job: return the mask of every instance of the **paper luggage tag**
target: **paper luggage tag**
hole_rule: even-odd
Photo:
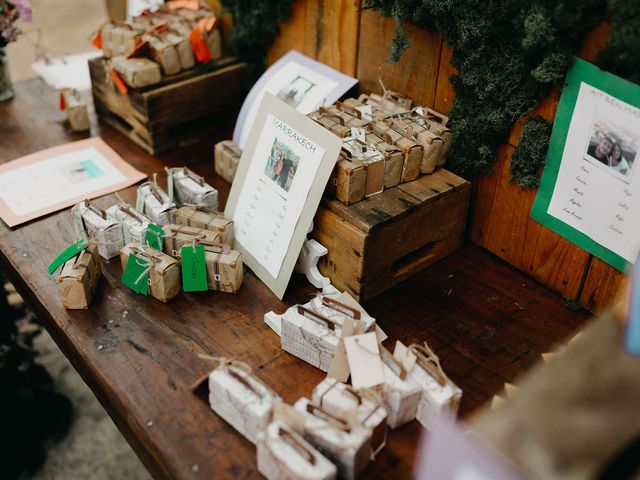
[[[357,390],[372,387],[384,383],[384,375],[382,363],[376,335],[373,331],[366,334],[351,336],[344,339],[344,343],[351,376],[351,380],[353,387]]]
[[[53,261],[48,267],[48,274],[50,275],[54,273],[60,266],[87,248],[89,244],[88,240],[82,239],[77,242],[71,245],[61,252]]]
[[[371,121],[373,120],[373,116],[372,107],[369,105],[360,105],[362,106],[357,106],[356,109],[360,111],[362,115],[362,119],[366,121]]]
[[[416,355],[411,352],[403,343],[397,340],[394,349],[393,356],[402,366],[406,372],[410,372],[417,360]]]
[[[148,281],[149,262],[142,258],[138,257],[134,254],[130,254],[121,280],[123,284],[128,287],[136,293],[144,295],[148,294]]]
[[[353,335],[356,325],[353,319],[345,317],[341,329],[341,339],[340,339],[335,353],[330,365],[327,375],[332,378],[334,378],[344,383],[348,380],[350,372],[344,341],[344,338]]]
[[[188,292],[204,291],[208,290],[207,276],[205,256],[205,249],[204,245],[184,245],[181,249],[181,259],[182,279],[183,291]]]
[[[162,236],[164,235],[164,231],[162,228],[150,223],[147,228],[145,235],[145,241],[150,247],[162,252],[163,248]]]
[[[361,141],[361,142],[366,144],[366,134],[365,129],[361,128],[359,128],[351,127],[351,136],[355,138],[356,140]]]

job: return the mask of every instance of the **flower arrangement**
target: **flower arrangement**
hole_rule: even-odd
[[[4,48],[9,43],[15,41],[21,30],[15,24],[20,17],[25,21],[29,22],[32,18],[32,10],[29,0],[0,0],[0,50]]]

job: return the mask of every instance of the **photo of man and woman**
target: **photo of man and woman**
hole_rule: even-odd
[[[286,192],[289,191],[297,170],[300,158],[292,149],[285,144],[275,139],[274,140],[264,172],[267,177]]]
[[[302,76],[298,75],[294,78],[278,92],[277,97],[281,99],[291,106],[295,108],[303,101],[306,95],[317,85]]]
[[[638,136],[632,134],[625,129],[612,123],[597,119],[593,123],[585,158],[595,161],[608,167],[612,173],[628,182],[632,173],[638,148],[639,140]]]

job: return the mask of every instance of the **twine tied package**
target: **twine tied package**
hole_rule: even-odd
[[[180,207],[186,205],[202,206],[210,209],[214,211],[218,210],[218,191],[206,183],[203,178],[186,167],[167,169],[167,182],[169,198],[175,202]]]
[[[94,206],[88,199],[75,205],[71,210],[75,232],[79,238],[85,238],[89,240],[97,246],[99,255],[106,260],[117,256],[124,245],[124,240],[122,228],[119,222],[109,219],[104,211]]]
[[[168,224],[163,227],[164,232],[163,243],[164,251],[168,254],[176,258],[180,257],[180,250],[184,245],[195,244],[218,244],[221,240],[220,234],[214,231],[196,227],[174,224]]]
[[[100,277],[102,274],[101,266],[96,245],[91,244],[72,258],[64,263],[58,278],[58,282],[65,310],[66,309],[88,309],[91,302]]]
[[[175,223],[176,205],[162,189],[158,187],[155,181],[143,183],[137,190],[136,209],[146,215],[155,225],[162,226],[168,224]]]
[[[232,245],[234,240],[234,224],[233,220],[225,217],[223,213],[211,209],[207,207],[190,205],[181,207],[177,210],[176,217],[176,223],[182,225],[211,231],[219,235],[220,241],[225,244]]]
[[[115,222],[119,222],[123,230],[124,245],[136,241],[140,243],[144,243],[146,231],[150,221],[146,216],[126,204],[113,205],[113,206],[106,210],[107,218]]]
[[[148,291],[153,297],[165,303],[179,293],[181,285],[181,281],[180,266],[178,261],[172,257],[149,247],[143,247],[137,242],[132,242],[121,249],[120,256],[123,272],[126,271],[127,264],[133,257],[133,260],[141,263],[140,266],[146,273],[148,284]],[[138,281],[144,281],[144,276],[140,275]],[[134,257],[130,256],[134,253]]]

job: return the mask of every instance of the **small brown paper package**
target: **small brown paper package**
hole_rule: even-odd
[[[446,162],[446,157],[452,145],[454,137],[453,132],[446,126],[448,122],[448,117],[427,107],[416,107],[411,114],[411,120],[423,126],[436,135],[442,138],[444,142],[441,162],[437,165],[441,166]]]
[[[443,149],[444,141],[439,137],[434,134],[427,129],[405,118],[387,120],[387,122],[391,127],[409,139],[414,140],[423,147],[423,156],[421,161],[420,172],[424,174],[432,173],[436,168],[441,157]]]
[[[146,215],[156,226],[163,226],[167,224],[175,223],[176,205],[163,190],[158,187],[156,183],[152,181],[143,183],[137,190],[136,209]]]
[[[203,178],[186,167],[167,169],[167,174],[168,196],[180,207],[186,205],[196,205],[209,208],[214,211],[218,209],[218,191],[206,183]]]
[[[125,23],[108,22],[101,29],[102,48],[104,57],[108,58],[120,56],[124,56],[134,48],[136,44],[136,36],[142,32],[138,29]]]
[[[354,107],[348,104],[344,104],[340,102],[336,102],[336,104],[328,107],[320,107],[318,111],[322,114],[327,115],[335,115],[342,118],[346,126],[350,128],[366,129],[369,123],[369,120],[364,119],[361,111]]]
[[[136,241],[140,243],[144,243],[147,229],[150,220],[140,212],[125,204],[114,205],[105,211],[108,219],[120,223],[123,231],[124,244],[128,244],[132,241]]]
[[[59,276],[58,281],[63,303],[65,309],[88,309],[93,297],[99,279],[102,273],[100,261],[98,257],[98,248],[91,243],[87,248],[71,259],[64,263]]]
[[[372,133],[365,136],[367,145],[381,153],[385,159],[384,186],[385,189],[393,187],[401,183],[404,160],[404,154],[399,148],[393,145],[390,137],[387,134],[384,139]]]
[[[185,70],[193,67],[195,63],[192,46],[190,40],[170,29],[160,31],[154,31],[146,33],[142,36],[142,40],[148,44],[151,58],[161,66],[164,75],[173,75]]]
[[[318,110],[309,114],[308,117],[336,135],[341,138],[345,138],[351,135],[351,127],[349,127],[341,116],[327,111],[324,108],[322,111]]]
[[[148,272],[149,294],[155,298],[165,303],[179,293],[181,286],[181,278],[180,265],[178,261],[172,257],[149,247],[142,247],[140,243],[136,242],[131,242],[122,249],[120,253],[120,258],[123,272],[129,259],[129,255],[132,253],[147,263]]]
[[[408,350],[417,359],[409,372],[409,380],[422,389],[422,394],[416,412],[416,418],[425,428],[430,429],[435,418],[446,412],[455,417],[458,410],[462,395],[462,390],[447,377],[441,367],[438,357],[426,345],[411,345]]]
[[[373,122],[371,125],[373,133],[392,141],[393,145],[397,146],[404,154],[404,161],[401,180],[403,183],[414,180],[419,176],[421,168],[423,156],[423,146],[415,140],[408,137],[400,133],[384,122]]]
[[[185,245],[197,244],[203,242],[214,244],[220,243],[221,237],[218,232],[201,228],[176,224],[169,224],[162,227],[164,231],[163,246],[163,251],[175,258],[180,257],[180,249]]]
[[[72,131],[77,132],[90,130],[90,124],[88,116],[86,103],[82,98],[77,90],[66,88],[61,91],[64,102],[64,108],[67,114],[70,126]]]
[[[360,109],[372,117],[372,121],[380,121],[391,115],[404,113],[408,109],[390,100],[385,99],[381,96],[374,94],[369,95],[365,94],[361,94],[357,100],[351,99],[345,100],[345,103]],[[368,107],[368,110],[364,110],[363,107]]]
[[[120,75],[125,83],[130,86],[136,88],[141,88],[158,83],[161,79],[161,75],[160,66],[155,62],[146,58],[127,58],[123,56],[112,57],[111,63],[113,67]]]
[[[355,159],[360,161],[365,165],[366,173],[365,197],[368,197],[380,193],[384,190],[385,162],[385,158],[381,153],[374,149],[369,148],[366,144],[352,137],[345,140],[342,147],[342,151],[346,157],[353,161]]]
[[[363,331],[367,331],[375,326],[375,319],[369,316],[363,317],[359,311],[331,298],[324,296],[319,296],[304,305],[295,305],[286,310],[281,319],[281,348],[327,373],[339,344],[341,337],[346,334],[352,335],[355,325]]]
[[[124,240],[122,228],[119,222],[111,220],[107,217],[106,213],[93,205],[88,199],[75,205],[71,210],[75,232],[79,238],[86,238],[97,245],[99,255],[106,260],[117,256],[124,244]]]
[[[188,226],[212,231],[219,235],[219,241],[224,244],[233,245],[234,237],[234,224],[233,220],[226,218],[223,213],[214,211],[206,207],[196,206],[185,206],[178,209],[176,215],[176,223],[180,225]]]
[[[207,272],[208,289],[228,293],[237,293],[241,286],[243,281],[243,265],[240,251],[232,250],[228,245],[220,244],[209,245],[204,242],[199,242],[205,246],[205,257]]]
[[[276,393],[253,374],[247,365],[237,361],[220,358],[215,360],[219,363],[211,372],[208,379],[209,391],[209,402],[212,410],[216,413],[252,443],[256,444],[259,434],[272,422],[274,405],[282,401]]]
[[[390,428],[394,429],[410,421],[415,419],[418,405],[422,395],[422,388],[409,379],[406,369],[392,356],[390,352],[380,345],[381,358],[383,363],[383,367],[385,383],[375,388],[382,396],[388,415],[387,421]]]
[[[362,472],[371,460],[371,439],[372,431],[368,428],[335,415],[316,405],[306,398],[301,398],[294,405],[295,409],[304,414],[304,432],[303,437],[336,465],[339,479],[353,480]]]
[[[337,468],[325,457],[301,436],[285,423],[281,421],[273,421],[259,436],[257,447],[257,465],[260,473],[269,480],[332,480],[336,478]]]
[[[214,167],[216,174],[220,176],[228,182],[232,183],[242,154],[242,150],[230,140],[226,140],[217,143],[214,148]]]
[[[312,402],[330,413],[343,418],[356,419],[358,423],[371,430],[372,434],[370,445],[371,455],[375,456],[386,444],[387,429],[387,413],[382,403],[382,398],[371,389],[365,389],[357,391],[351,386],[328,377],[315,387],[312,393]]]
[[[358,160],[353,160],[341,155],[333,171],[328,184],[329,191],[340,201],[346,205],[350,205],[358,202],[364,199],[366,191],[367,181],[367,174],[365,164]]]

